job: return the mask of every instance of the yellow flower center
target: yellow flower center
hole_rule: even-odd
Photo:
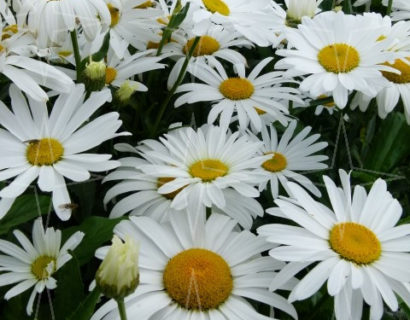
[[[344,259],[355,263],[359,265],[365,264],[369,264],[377,260],[381,254],[381,246],[380,242],[374,233],[369,229],[363,225],[351,222],[350,222],[336,224],[330,231],[329,242],[332,249]]]
[[[214,180],[219,177],[225,176],[228,172],[228,166],[219,160],[215,159],[207,159],[205,160],[200,160],[191,165],[189,169],[191,176],[200,178],[205,182],[209,182]]]
[[[244,78],[235,77],[233,78],[229,78],[225,80],[221,83],[219,87],[219,91],[227,98],[231,100],[241,100],[250,98],[254,92],[254,87],[252,83],[248,80]]]
[[[191,310],[206,310],[218,308],[224,302],[229,298],[233,288],[233,281],[230,268],[224,259],[219,255],[211,251],[204,249],[188,249],[178,254],[169,260],[164,272],[163,277],[164,286],[169,296],[183,308]]]
[[[171,181],[175,180],[175,178],[171,177],[161,177],[157,179],[157,185],[158,189],[163,185]],[[177,194],[185,188],[185,186],[184,186],[170,193],[164,194],[162,194],[164,197],[171,200],[175,198]]]
[[[27,147],[26,152],[26,157],[29,163],[36,166],[51,165],[59,161],[62,157],[64,153],[64,149],[62,145],[58,140],[51,138],[44,138],[40,140],[34,140],[30,141]]]
[[[273,172],[279,172],[287,168],[287,161],[286,157],[282,154],[277,152],[270,152],[265,154],[273,154],[272,158],[265,161],[262,165],[263,168],[268,171]]]
[[[201,36],[199,41],[193,52],[193,56],[198,57],[196,56],[210,55],[219,50],[220,46],[218,41],[214,38],[207,35],[203,36]],[[186,54],[190,51],[193,44],[196,38],[192,38],[188,40],[186,44],[183,48],[183,52]]]
[[[115,68],[111,67],[107,67],[106,70],[105,79],[105,83],[107,84],[111,84],[115,79],[117,75],[117,70]]]
[[[37,258],[31,265],[31,270],[32,274],[36,277],[37,280],[41,280],[48,279],[50,275],[56,271],[56,259],[53,257],[44,255]]]
[[[330,103],[321,104],[326,107],[331,108],[335,106],[335,103],[333,102],[328,102]],[[322,99],[329,98],[329,96],[323,94],[319,96],[318,95],[318,99]]]
[[[227,4],[221,0],[202,0],[203,3],[207,10],[213,13],[217,13],[216,12],[222,15],[227,16],[230,14],[230,10]]]
[[[410,57],[406,58],[409,62],[409,64],[408,64],[404,62],[400,59],[394,60],[396,61],[392,64],[391,64],[387,62],[383,64],[394,68],[400,71],[401,75],[393,73],[384,71],[382,73],[385,78],[394,83],[402,84],[406,83],[410,83]]]
[[[351,71],[359,66],[360,61],[360,57],[358,52],[355,48],[343,43],[337,43],[325,47],[319,51],[318,55],[318,59],[319,63],[323,66],[326,71],[334,73],[346,73]]]
[[[118,23],[120,19],[120,10],[112,5],[113,4],[109,3],[107,4],[111,17],[111,25],[109,26],[113,27],[118,24]]]

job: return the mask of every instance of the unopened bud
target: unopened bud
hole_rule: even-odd
[[[137,82],[132,82],[127,80],[122,83],[120,87],[116,90],[115,95],[115,97],[120,104],[127,104],[129,101],[133,93],[136,92],[139,86]]]
[[[84,82],[88,91],[98,91],[102,89],[105,85],[106,65],[103,61],[91,61],[91,62],[87,64],[85,69],[84,72]]]

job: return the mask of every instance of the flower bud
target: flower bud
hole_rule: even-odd
[[[114,98],[121,104],[127,104],[131,97],[134,92],[138,90],[139,85],[135,81],[131,81],[127,80],[122,83],[120,87],[116,90]]]
[[[308,17],[312,17],[314,16],[318,6],[316,0],[287,0],[287,6],[288,8],[286,18],[286,24],[290,27],[297,27],[298,24],[300,24],[302,17],[306,16]]]
[[[132,238],[127,237],[124,243],[114,234],[111,247],[97,271],[96,276],[96,282],[98,287],[105,296],[116,299],[121,299],[135,291],[139,283],[139,275],[138,262],[139,246],[134,242]]]
[[[85,84],[88,91],[98,91],[102,89],[105,85],[106,65],[103,61],[90,61],[86,66],[83,76],[84,84]]]

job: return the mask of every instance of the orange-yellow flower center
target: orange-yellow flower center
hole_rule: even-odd
[[[385,65],[392,67],[400,71],[401,73],[402,74],[398,74],[384,71],[382,73],[385,78],[394,83],[402,84],[406,83],[410,83],[410,57],[407,58],[408,62],[409,63],[406,63],[400,59],[394,60],[396,61],[392,64],[386,62]]]
[[[250,98],[254,92],[254,87],[252,83],[248,80],[244,78],[235,77],[229,78],[225,80],[220,84],[219,89],[223,96],[231,100],[241,100]]]
[[[351,71],[359,66],[360,60],[360,56],[357,50],[353,47],[343,43],[334,43],[336,44],[329,45],[320,50],[318,54],[318,60],[325,70],[329,72],[336,73],[346,73]]]
[[[148,8],[153,7],[154,3],[152,2],[154,1],[148,0],[137,6],[135,7],[139,9],[144,9]]]
[[[175,178],[171,177],[161,177],[157,179],[157,187],[158,189],[163,185],[171,181],[175,180]],[[161,195],[164,196],[164,197],[171,200],[175,198],[177,194],[185,188],[186,187],[182,187],[170,193],[164,194]]]
[[[59,161],[62,157],[64,153],[64,149],[62,145],[58,140],[51,138],[44,138],[40,140],[34,140],[30,141],[27,147],[26,152],[26,157],[29,163],[36,166],[51,165]]]
[[[202,1],[204,5],[207,10],[213,13],[218,13],[222,15],[227,16],[230,14],[230,10],[228,6],[224,1],[220,0],[202,0]]]
[[[107,84],[111,84],[115,79],[117,75],[117,70],[115,68],[111,67],[106,67],[105,83]]]
[[[330,247],[344,259],[355,263],[359,265],[369,264],[379,259],[381,252],[381,246],[380,242],[374,233],[369,229],[363,225],[352,222],[348,222],[344,223],[340,223],[335,225],[330,231],[329,239]]]
[[[219,160],[215,159],[207,159],[205,160],[200,160],[192,164],[189,169],[191,176],[200,178],[205,182],[209,182],[214,180],[219,177],[225,176],[229,170],[228,166]]]
[[[118,24],[118,23],[120,19],[120,10],[114,6],[110,3],[107,4],[111,17],[111,25],[109,26],[113,27]]]
[[[32,274],[36,277],[37,280],[44,280],[49,278],[50,275],[56,271],[56,260],[55,258],[50,256],[45,255],[37,258],[31,265],[31,270]]]
[[[266,154],[273,154],[272,158],[265,161],[262,165],[263,168],[268,171],[273,172],[279,172],[287,168],[287,161],[286,157],[282,154],[277,152],[270,152]]]
[[[220,46],[218,41],[214,38],[207,35],[203,36],[201,36],[199,41],[197,45],[193,51],[193,56],[198,57],[196,56],[210,55],[219,50]],[[187,42],[185,46],[183,47],[183,51],[185,54],[189,52],[196,38],[192,38],[187,41]]]
[[[224,259],[219,255],[211,251],[204,249],[188,249],[178,254],[169,260],[163,275],[163,281],[165,289],[169,296],[183,308],[190,310],[196,310],[200,311],[219,308],[218,307],[229,298],[233,288],[233,281],[230,268]]]

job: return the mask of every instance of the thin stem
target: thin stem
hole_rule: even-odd
[[[121,298],[116,300],[117,302],[119,312],[121,320],[127,320],[126,310],[125,307],[124,298]]]
[[[351,0],[345,0],[344,5],[344,9],[343,11],[347,14],[351,14],[353,12],[353,8],[352,5]]]
[[[72,44],[73,46],[74,55],[76,66],[76,71],[77,81],[80,81],[81,75],[81,59],[78,42],[77,38],[77,34],[75,28],[74,30],[70,32]]]
[[[188,53],[185,58],[185,60],[176,81],[171,89],[168,94],[164,101],[160,107],[160,110],[155,122],[152,133],[156,133],[160,122],[167,107],[170,101],[176,90],[182,81],[184,77],[190,60],[196,47],[199,42],[200,38],[199,36],[196,36],[192,45]]]
[[[392,10],[392,8],[393,0],[389,0],[388,3],[387,9],[386,11],[386,15],[390,16],[389,15],[391,14]]]

